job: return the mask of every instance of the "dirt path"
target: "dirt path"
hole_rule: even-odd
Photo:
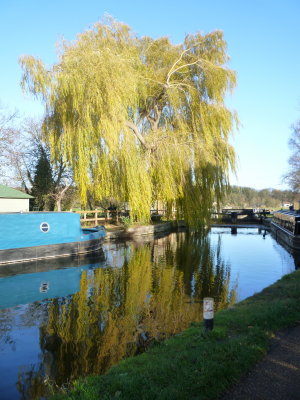
[[[277,334],[269,352],[255,367],[250,373],[243,378],[229,391],[219,400],[300,400],[300,325],[283,332]]]

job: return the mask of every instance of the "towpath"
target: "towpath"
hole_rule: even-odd
[[[266,356],[257,364],[252,371],[243,378],[229,391],[222,397],[218,400],[300,400],[300,324],[298,326],[277,334],[274,339],[270,350]]]

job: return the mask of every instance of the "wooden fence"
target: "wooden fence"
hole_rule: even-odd
[[[123,213],[113,210],[86,210],[82,211],[76,211],[76,213],[80,214],[80,220],[82,225],[94,225],[94,226],[112,223],[113,222],[119,222],[120,217]]]
[[[112,223],[117,223],[121,221],[123,217],[129,217],[130,214],[129,211],[123,210],[85,210],[81,211],[76,211],[76,213],[80,214],[80,221],[83,226],[91,226],[104,225]],[[152,220],[158,220],[165,215],[165,210],[160,210],[154,209],[156,210],[151,210]]]

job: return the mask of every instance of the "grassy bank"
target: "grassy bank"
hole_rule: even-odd
[[[300,271],[296,271],[261,292],[229,309],[217,313],[215,320],[215,329],[206,335],[201,324],[195,324],[182,333],[160,344],[155,345],[144,354],[124,360],[103,376],[94,376],[75,381],[71,392],[54,395],[55,399],[105,400],[118,398],[131,400],[136,399],[213,399],[219,395],[252,366],[260,358],[267,352],[272,336],[276,331],[290,327],[300,322]]]

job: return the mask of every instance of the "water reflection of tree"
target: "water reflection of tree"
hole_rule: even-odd
[[[34,365],[31,370],[27,370],[23,372],[21,371],[18,375],[17,389],[19,390],[21,400],[29,400],[38,399],[42,398],[45,393],[45,388],[44,381],[42,373],[42,366],[40,365],[37,371]]]
[[[9,310],[0,310],[0,350],[2,350],[2,346],[4,346],[8,344],[14,351],[15,349],[15,341],[12,336],[11,333],[11,329],[13,325],[15,317],[11,311]]]
[[[90,373],[103,373],[112,365],[123,358],[141,351],[154,340],[161,340],[186,328],[191,322],[201,320],[202,310],[202,299],[205,295],[214,297],[218,308],[226,307],[233,298],[229,293],[229,269],[221,259],[221,237],[215,249],[211,248],[209,238],[183,234],[175,234],[168,237],[140,247],[133,252],[130,260],[125,260],[122,268],[99,269],[84,271],[81,278],[80,291],[72,296],[62,299],[54,299],[48,306],[48,321],[40,327],[40,339],[43,352],[43,362],[39,372],[47,375],[59,385],[70,379]],[[36,375],[33,381],[36,391],[40,396],[40,389]]]
[[[176,235],[170,236],[164,244],[163,242],[166,265],[176,266],[179,270],[183,272],[184,285],[186,295],[191,296],[191,301],[197,301],[201,300],[205,297],[212,297],[215,299],[216,309],[223,308],[236,301],[236,288],[229,290],[230,274],[230,265],[225,263],[222,259],[222,236],[219,234],[217,245],[213,247],[210,240],[210,237],[206,235],[181,233]],[[156,264],[161,262],[162,258],[156,257]],[[176,240],[176,244],[172,246],[172,239]]]

